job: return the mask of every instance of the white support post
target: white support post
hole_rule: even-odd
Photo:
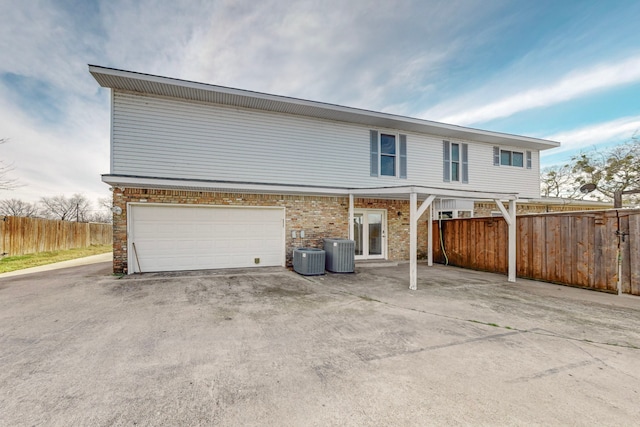
[[[432,227],[433,221],[433,203],[432,203],[429,208],[428,232],[428,266],[433,266],[433,225]]]
[[[427,208],[429,208],[432,204],[435,199],[435,195],[431,195],[426,198],[418,209],[417,211],[417,215],[416,220],[417,220],[423,215]]]
[[[516,204],[516,200],[509,200],[509,215],[510,219],[508,233],[508,250],[509,254],[508,267],[508,282],[516,282],[516,243],[517,239]]]
[[[348,229],[348,236],[349,240],[354,240],[354,229],[353,231],[354,225],[354,198],[353,194],[349,194],[349,200],[348,215],[349,217],[348,222],[349,220]]]
[[[506,210],[503,204],[500,200],[496,199],[495,202],[508,225],[508,281],[512,282],[516,282],[516,242],[517,238],[516,217],[516,200],[509,200],[509,211]]]
[[[417,212],[417,193],[411,191],[410,196],[410,290],[417,290],[417,223],[418,219]]]

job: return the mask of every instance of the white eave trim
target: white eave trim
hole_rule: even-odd
[[[98,66],[89,64],[89,71],[100,85],[112,89],[214,103],[236,107],[299,115],[321,119],[360,124],[374,127],[398,129],[402,131],[420,133],[448,139],[456,139],[542,150],[550,149],[560,146],[559,142],[517,135],[488,131],[426,120],[307,100],[219,86]]]
[[[360,196],[371,196],[369,197],[408,194],[416,194],[425,196],[432,195],[439,197],[443,197],[461,199],[486,200],[518,200],[518,193],[510,193],[475,191],[448,189],[435,187],[415,186],[403,186],[401,187],[373,188],[359,189],[351,189],[350,193],[357,197]]]
[[[419,186],[380,187],[376,188],[343,188],[251,183],[242,183],[211,181],[205,181],[110,175],[102,175],[102,181],[113,187],[121,187],[200,191],[234,193],[292,194],[347,197],[351,195],[357,198],[377,198],[403,200],[408,200],[409,194],[418,194],[421,199],[426,198],[431,195],[439,197],[480,200],[518,200],[518,194],[460,190]]]
[[[254,193],[285,194],[298,194],[321,195],[330,196],[334,195],[341,196],[347,196],[349,190],[345,189],[326,187],[316,187],[272,184],[224,182],[216,181],[181,180],[161,178],[137,177],[110,175],[102,175],[102,181],[114,187],[148,188],[195,191]]]

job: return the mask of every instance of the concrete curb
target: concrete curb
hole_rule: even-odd
[[[3,278],[17,276],[35,273],[60,269],[79,266],[112,261],[114,255],[111,252],[102,254],[85,257],[34,267],[0,274],[0,278]]]

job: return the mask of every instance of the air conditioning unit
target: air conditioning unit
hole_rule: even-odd
[[[293,263],[294,271],[302,275],[308,276],[313,275],[321,275],[325,273],[325,251],[321,249],[311,248],[295,248],[293,254]]]
[[[326,270],[338,273],[353,273],[355,268],[355,241],[353,240],[336,238],[324,239],[324,249],[326,253]]]

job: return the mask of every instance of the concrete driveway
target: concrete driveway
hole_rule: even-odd
[[[419,291],[408,291],[408,266],[360,269],[357,274],[306,278],[280,268],[207,273],[151,274],[120,279],[109,275],[111,264],[104,263],[0,280],[0,425],[153,425],[396,426],[461,424],[484,425],[633,425],[640,419],[640,298],[623,297],[521,280],[516,284],[507,283],[504,276],[440,266],[419,266]]]

